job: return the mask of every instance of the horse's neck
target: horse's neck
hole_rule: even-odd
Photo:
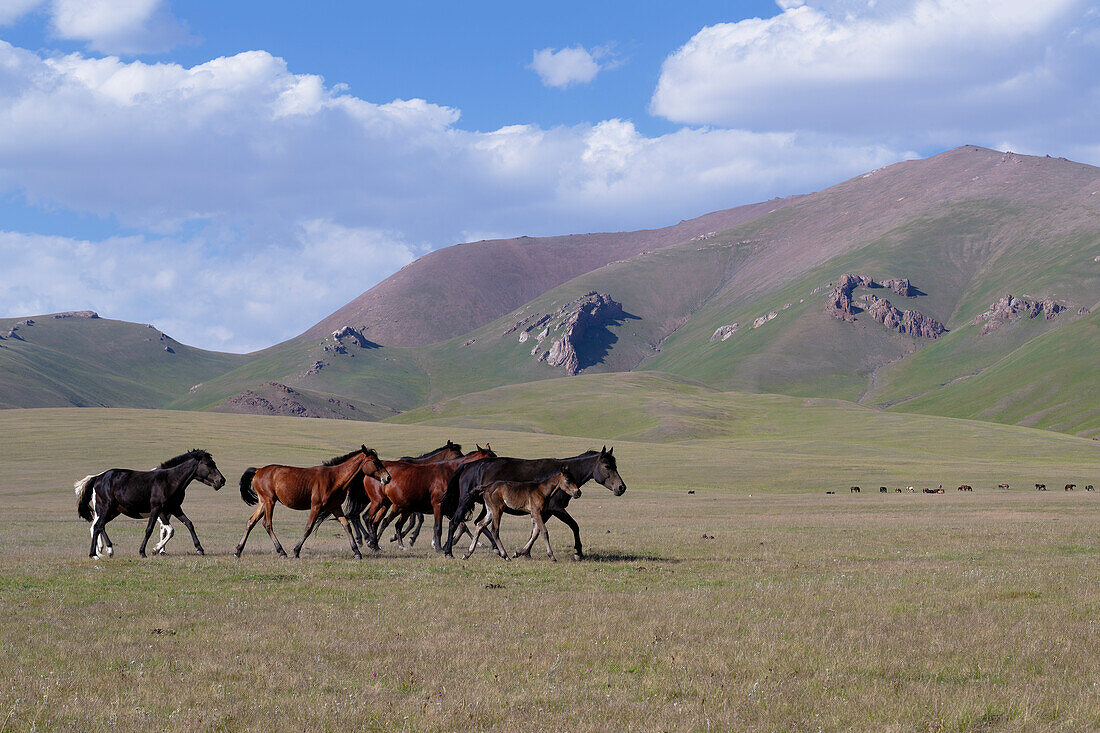
[[[354,477],[361,469],[366,457],[364,454],[359,454],[356,458],[350,459],[343,463],[333,467],[337,485],[344,485],[351,481]]]
[[[568,466],[570,476],[569,477],[576,485],[580,486],[592,479],[599,455],[595,454],[590,456],[582,455],[564,459],[560,461]]]
[[[169,493],[174,494],[185,489],[190,482],[196,478],[198,463],[194,458],[169,469],[161,469],[169,472],[173,479],[171,488]]]

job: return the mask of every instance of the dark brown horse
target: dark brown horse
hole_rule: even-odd
[[[528,512],[532,518],[532,534],[524,547],[512,556],[530,555],[531,548],[541,533],[544,537],[550,561],[556,561],[543,518],[546,506],[551,495],[559,490],[574,498],[581,497],[581,490],[565,473],[559,471],[543,481],[499,481],[491,483],[483,488],[482,500],[488,515],[480,522],[464,559],[468,559],[476,549],[478,537],[484,532],[488,532],[500,556],[505,560],[510,559],[499,537],[499,526],[505,507],[516,512]]]
[[[384,484],[391,478],[375,451],[364,446],[351,453],[331,459],[320,466],[305,468],[280,465],[269,465],[258,469],[249,467],[241,477],[240,488],[243,501],[249,505],[261,504],[249,519],[244,535],[235,550],[235,556],[240,557],[249,533],[261,518],[278,554],[287,556],[273,531],[272,514],[276,500],[291,509],[311,511],[303,537],[292,551],[298,558],[305,540],[327,514],[333,514],[346,530],[354,555],[361,558],[361,554],[354,540],[348,521],[341,508],[347,493],[348,486],[361,475],[373,476]]]
[[[343,508],[344,512],[352,526],[357,544],[361,546],[365,544],[377,550],[378,538],[368,532],[362,518],[364,511],[368,509],[372,500],[382,502],[386,501],[381,484],[378,480],[365,476],[361,487],[357,481],[349,488],[348,496]],[[419,456],[411,457],[401,457],[400,461],[418,464],[461,458],[463,454],[461,445],[448,440],[447,444]],[[422,521],[422,514],[412,515],[414,533],[410,546],[419,532],[419,526]],[[395,536],[391,541],[401,542],[404,535],[403,520],[395,526]],[[375,527],[371,525],[370,532],[374,531]],[[383,461],[384,466],[389,462]]]
[[[415,513],[432,513],[434,522],[433,548],[438,550],[441,535],[444,503],[450,478],[461,466],[484,459],[497,457],[488,444],[456,459],[417,464],[404,461],[384,462],[393,477],[392,481],[376,490],[364,481],[364,489],[370,498],[370,506],[367,513],[367,521],[375,540],[390,522],[399,516],[403,520]],[[371,549],[379,549],[376,542]]]

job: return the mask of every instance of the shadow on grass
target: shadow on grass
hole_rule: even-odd
[[[682,563],[681,559],[648,554],[621,553],[611,552],[594,552],[585,555],[584,562],[604,562],[608,563],[621,562],[627,563],[634,562],[657,562],[673,564]]]

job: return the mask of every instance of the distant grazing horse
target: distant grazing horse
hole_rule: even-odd
[[[403,461],[387,461],[383,463],[392,475],[392,481],[376,490],[364,480],[363,486],[370,499],[366,520],[369,534],[375,541],[369,545],[372,549],[379,549],[377,539],[389,523],[398,517],[405,519],[412,514],[431,512],[434,518],[433,549],[439,550],[447,488],[451,477],[462,465],[497,456],[488,445],[456,459],[416,464]],[[405,548],[399,539],[399,547]]]
[[[383,484],[391,480],[376,452],[363,446],[353,452],[329,460],[320,466],[304,468],[280,465],[270,465],[257,469],[248,467],[240,479],[241,499],[248,505],[260,504],[248,521],[245,532],[234,554],[240,557],[250,532],[261,518],[278,554],[286,557],[285,552],[273,531],[272,517],[275,501],[280,502],[291,509],[310,511],[304,534],[292,552],[297,559],[305,541],[318,524],[330,513],[340,521],[348,535],[352,550],[356,557],[362,558],[347,519],[342,512],[341,505],[346,497],[348,486],[362,474],[377,477]]]
[[[998,484],[998,488],[1005,489],[1009,489],[1010,485],[1006,483],[1002,483],[1004,484]]]
[[[944,489],[940,488],[935,489],[929,488],[924,488],[922,493],[931,494],[943,494],[945,493]]]
[[[1037,483],[1035,485],[1035,489],[1039,491],[1046,491],[1046,485]]]
[[[491,458],[469,464],[456,471],[448,484],[446,505],[454,507],[447,540],[442,551],[448,556],[453,556],[451,551],[457,526],[467,515],[475,502],[480,501],[483,487],[496,481],[540,481],[559,471],[565,472],[572,483],[580,487],[590,480],[594,480],[610,490],[616,496],[622,495],[627,488],[618,473],[613,451],[605,448],[600,451],[588,451],[579,455],[562,459],[550,458],[529,460],[513,458]],[[543,520],[552,515],[559,518],[571,528],[574,534],[574,559],[582,560],[584,555],[579,535],[579,526],[565,508],[572,497],[562,491],[552,493],[543,513]],[[507,513],[517,513],[506,508]]]
[[[971,486],[969,485],[962,485],[957,488],[958,491],[972,492],[973,490]]]
[[[500,540],[499,527],[504,507],[520,512],[530,513],[533,522],[532,533],[525,547],[515,553],[514,558],[524,554],[529,557],[531,548],[541,533],[545,539],[548,555],[551,561],[556,561],[543,519],[546,504],[553,493],[560,490],[573,498],[580,498],[581,489],[571,482],[566,474],[559,471],[541,482],[497,481],[484,487],[482,498],[488,514],[479,524],[464,559],[468,559],[476,548],[478,539],[483,532],[489,532],[499,555],[507,561],[508,555]]]
[[[894,493],[903,493],[903,489],[900,487],[896,487],[894,491],[896,492]]]
[[[1064,491],[1071,491],[1075,489],[1076,488],[1076,484],[1066,484],[1064,488]]]
[[[108,556],[113,556],[113,546],[105,530],[105,525],[120,514],[134,518],[149,518],[145,534],[139,550],[140,557],[146,557],[146,547],[157,520],[163,518],[166,526],[169,516],[175,516],[189,529],[200,556],[204,552],[191,521],[181,510],[186,488],[192,480],[197,480],[219,490],[226,482],[209,453],[202,450],[193,450],[162,463],[155,469],[148,471],[125,469],[112,469],[97,475],[89,475],[74,484],[80,517],[92,523],[90,557],[99,557],[104,550]]]
[[[1085,491],[1092,492],[1094,491],[1094,486],[1090,484],[1085,486]]]
[[[384,496],[381,483],[376,479],[364,475],[362,485],[355,481],[349,488],[347,499],[343,508],[344,512],[352,526],[357,544],[377,547],[377,538],[373,535],[374,527],[370,527],[370,535],[362,519],[363,512],[369,508],[372,495],[381,501]],[[401,458],[399,461],[416,464],[461,458],[463,454],[461,445],[448,440],[447,444],[419,456]],[[401,522],[395,528],[395,535],[392,541],[400,541],[404,534]],[[415,533],[410,545],[419,532],[419,525],[414,516],[413,527]],[[383,460],[383,465],[389,469],[388,462]],[[419,516],[422,523],[422,515],[414,515]]]
[[[859,486],[853,486],[851,487],[850,488],[850,493],[860,493],[860,490],[861,491]]]
[[[888,488],[884,486],[880,486],[882,487],[879,487],[879,493],[888,493]]]

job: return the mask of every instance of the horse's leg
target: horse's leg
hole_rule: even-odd
[[[418,537],[424,522],[424,517],[423,513],[417,512],[412,515],[412,526],[408,541],[408,544],[410,548],[414,545]]]
[[[541,533],[545,539],[548,556],[552,562],[556,562],[556,558],[553,552],[547,529],[541,515],[541,512],[538,512],[533,515],[536,525],[535,531],[537,537],[537,533]],[[533,537],[530,544],[533,544],[534,539]],[[527,550],[531,550],[529,546]]]
[[[184,513],[181,507],[171,513],[180,520],[189,531],[192,537],[196,549],[199,555],[205,555],[204,550],[198,538],[193,524],[189,518]]]
[[[276,552],[283,557],[287,557],[286,553],[274,532],[272,519],[274,506],[274,500],[268,505],[264,505],[263,518],[263,525],[269,536],[273,542]]]
[[[566,524],[573,532],[575,543],[575,551],[573,559],[579,561],[584,559],[583,551],[579,533],[579,527],[577,523],[565,509],[560,509],[556,510],[550,510],[549,514],[556,517]]]
[[[238,544],[234,553],[235,557],[239,558],[243,550],[249,534],[255,525],[264,514],[264,506],[262,505],[257,507],[253,514],[249,519],[243,536]]]
[[[339,507],[332,510],[333,516],[341,523],[348,535],[353,553],[358,559],[362,559],[362,555],[356,543],[348,520],[343,513],[341,508]]]
[[[159,540],[152,550],[153,554],[167,555],[165,547],[168,542],[174,535],[175,530],[170,523],[170,516],[162,515],[157,519],[160,526],[160,535]]]
[[[473,553],[475,551],[478,544],[478,539],[482,533],[487,531],[486,526],[489,521],[488,517],[475,525],[478,531],[475,533],[471,533],[472,540],[468,550],[463,556],[464,560],[469,558]],[[469,533],[468,527],[466,530]]]
[[[320,506],[315,504],[311,509],[309,517],[304,534],[298,544],[293,548],[293,554],[295,558],[299,558],[301,550],[305,541],[320,521],[322,512]]]
[[[394,532],[389,539],[389,542],[395,542],[402,543],[403,540],[405,524],[409,516],[407,513],[402,513],[402,515],[394,525]]]
[[[500,557],[505,560],[509,560],[509,557],[499,537],[499,529],[501,517],[504,513],[503,506],[495,507],[490,511],[491,521],[490,527],[491,531],[490,537],[494,544],[497,552]]]
[[[93,546],[90,557],[102,558],[105,554],[108,558],[113,555],[113,548],[110,544],[109,540],[105,531],[105,526],[97,527],[100,515],[96,506],[96,500],[93,495],[92,502],[92,520],[90,530],[90,535],[92,540]],[[104,524],[111,519],[107,519],[103,524]]]
[[[538,512],[532,512],[532,530],[530,538],[522,548],[513,553],[512,557],[515,558],[522,556],[530,557],[530,552],[533,545],[537,539],[540,532],[539,525],[534,519]]]
[[[109,543],[105,530],[105,526],[108,520],[109,513],[105,512],[101,515],[95,510],[93,510],[93,522],[91,532],[91,545],[89,557],[98,559],[100,557],[98,544],[102,541],[104,545],[108,548],[108,556],[113,555],[113,549]]]
[[[147,544],[161,512],[161,507],[156,506],[151,508],[150,514],[142,544],[139,549],[139,555],[143,558],[147,557],[146,552]]]

